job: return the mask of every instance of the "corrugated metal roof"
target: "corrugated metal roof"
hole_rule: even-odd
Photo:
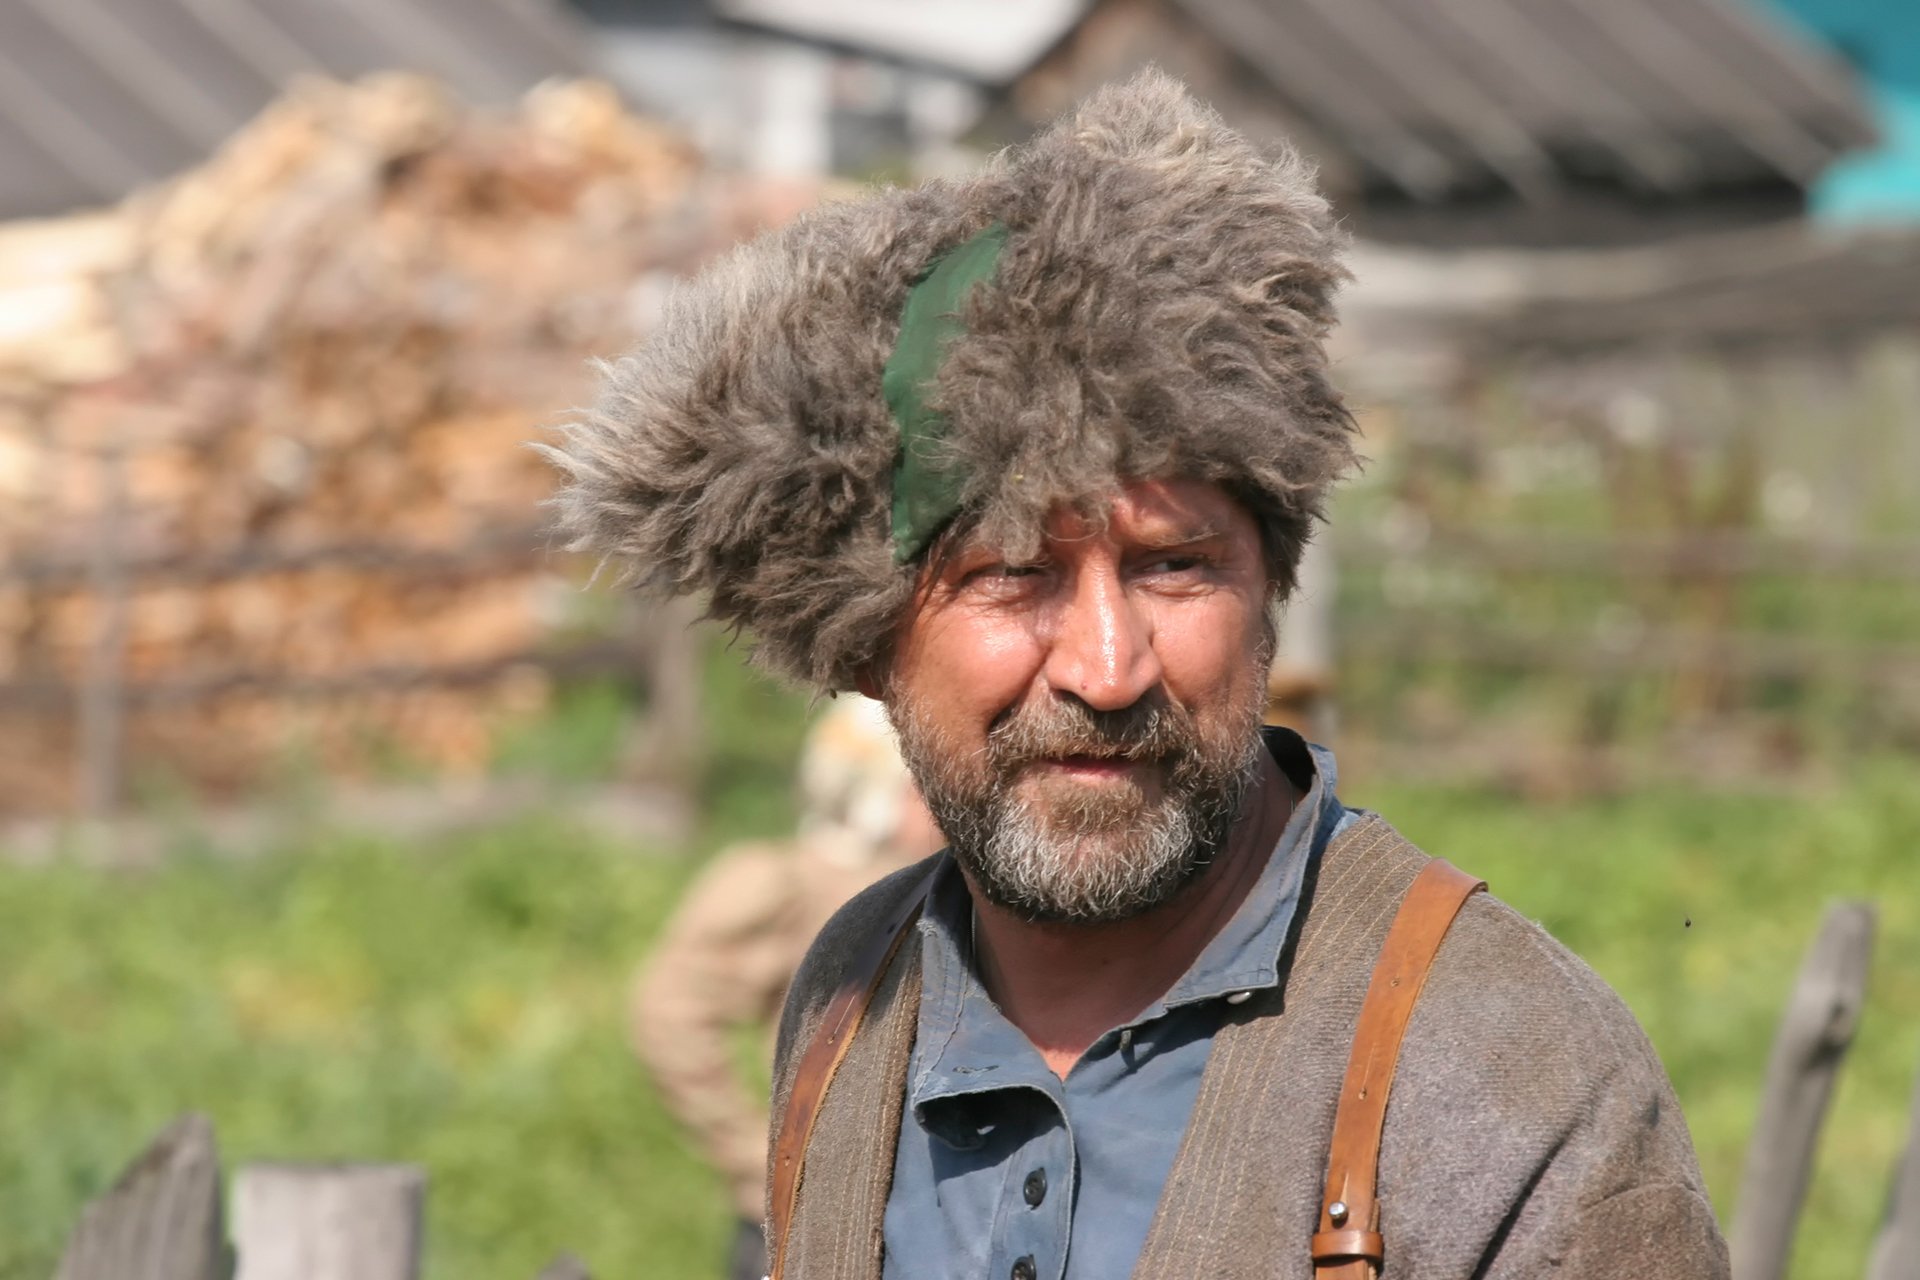
[[[588,74],[579,23],[553,0],[9,0],[0,6],[0,217],[42,215],[115,200],[135,187],[167,177],[197,162],[270,101],[290,77],[304,72],[350,77],[387,69],[417,70],[442,79],[469,102],[508,101],[548,76]]]
[[[1569,176],[1617,181],[1652,193],[1780,178],[1805,186],[1842,152],[1873,141],[1872,119],[1850,73],[1836,55],[1724,0],[1214,0],[1173,0],[1176,6],[1247,60],[1301,119],[1350,152],[1379,180],[1424,199],[1497,185],[1543,200]]]

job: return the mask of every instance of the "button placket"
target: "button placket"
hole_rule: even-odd
[[[1074,1163],[1072,1130],[1061,1114],[1044,1131],[1011,1155],[1007,1161],[995,1226],[995,1257],[986,1275],[1004,1280],[1027,1276],[1032,1280],[1058,1280],[1064,1271],[1072,1228],[1071,1197],[1058,1193],[1054,1184],[1064,1176],[1070,1185]]]

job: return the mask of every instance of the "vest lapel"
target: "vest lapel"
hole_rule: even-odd
[[[792,1251],[786,1274],[798,1280],[881,1280],[884,1212],[891,1184],[909,1064],[918,1016],[921,976],[919,936],[917,931],[899,950],[825,1097],[806,1156],[790,1238]],[[823,1195],[808,1194],[812,1187],[824,1188]]]
[[[1311,1278],[1309,1240],[1315,1228],[1340,1081],[1371,967],[1402,894],[1427,859],[1376,816],[1357,823],[1328,846],[1309,873],[1299,923],[1289,944],[1281,983],[1233,1010],[1215,1039],[1189,1123],[1135,1271],[1134,1280]]]

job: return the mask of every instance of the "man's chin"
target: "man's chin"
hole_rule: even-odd
[[[1033,921],[1093,927],[1116,924],[1142,916],[1174,900],[1193,882],[1200,868],[1196,859],[1182,859],[1175,865],[1162,865],[1150,880],[1131,884],[1117,894],[1111,878],[1098,873],[1101,859],[1131,857],[1135,850],[1106,847],[1094,849],[1079,841],[1068,865],[1055,867],[1056,876],[1046,883],[1009,884],[1004,881],[982,883],[990,900]]]
[[[1159,830],[1155,822],[1136,816],[1133,820],[1092,829],[1034,821],[1030,814],[1018,851],[1004,847],[984,852],[990,866],[965,858],[987,896],[999,905],[1035,920],[1088,925],[1115,923],[1147,912],[1171,900],[1192,881],[1204,860],[1188,838]]]

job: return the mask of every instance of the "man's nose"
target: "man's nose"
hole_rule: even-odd
[[[1163,671],[1154,647],[1151,621],[1127,592],[1115,573],[1103,571],[1078,574],[1071,596],[1062,602],[1043,673],[1052,689],[1070,693],[1097,710],[1118,710],[1132,705],[1161,682]]]

